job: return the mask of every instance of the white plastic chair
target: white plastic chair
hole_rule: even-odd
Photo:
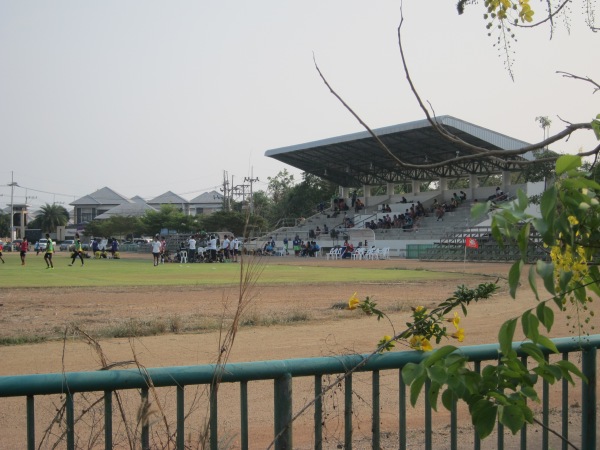
[[[379,249],[375,247],[372,247],[366,252],[365,257],[364,259],[373,260],[379,259]]]
[[[366,248],[362,247],[355,249],[351,256],[351,258],[355,260],[362,260],[366,252]]]
[[[339,259],[340,255],[341,257],[342,248],[332,248],[328,254],[327,252],[327,256],[326,259],[329,260],[330,258],[333,259]]]
[[[381,249],[379,256],[379,259],[386,260],[390,259],[390,248],[388,247]]]
[[[187,251],[180,251],[180,263],[187,263],[188,261],[188,256]]]

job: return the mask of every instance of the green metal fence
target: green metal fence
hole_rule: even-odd
[[[104,370],[100,371],[9,376],[0,377],[0,397],[23,397],[26,404],[26,421],[27,447],[32,450],[37,448],[40,433],[36,428],[36,397],[59,394],[64,402],[65,420],[64,445],[68,450],[87,446],[76,444],[76,424],[77,399],[89,392],[103,393],[103,446],[107,449],[124,447],[113,443],[113,400],[117,391],[134,390],[140,393],[142,402],[148,398],[149,391],[169,386],[175,388],[175,409],[176,429],[171,436],[165,436],[163,441],[173,443],[165,447],[181,449],[188,448],[185,441],[187,421],[185,410],[185,391],[193,386],[206,385],[210,390],[209,440],[211,449],[219,449],[219,426],[227,415],[227,411],[220,411],[217,378],[223,383],[239,384],[239,448],[257,448],[250,431],[252,427],[249,411],[249,387],[260,380],[273,380],[273,436],[275,449],[293,449],[293,427],[290,422],[294,414],[292,388],[295,378],[313,379],[315,402],[312,406],[314,430],[312,446],[317,449],[327,448],[324,440],[323,389],[324,376],[348,373],[351,368],[360,367],[340,381],[339,388],[343,390],[343,405],[339,414],[344,427],[343,440],[337,447],[351,450],[355,436],[354,411],[357,396],[352,383],[360,376],[370,376],[370,448],[381,449],[383,438],[392,432],[397,438],[394,448],[406,449],[410,445],[406,419],[412,414],[424,414],[424,449],[433,449],[432,409],[425,395],[424,411],[407,409],[406,390],[400,375],[394,390],[381,385],[382,376],[391,371],[397,375],[408,362],[419,362],[424,357],[421,352],[408,351],[373,355],[356,355],[230,364],[223,366],[210,365],[156,368],[140,370]],[[596,449],[597,414],[596,409],[596,352],[600,344],[600,335],[580,338],[562,338],[553,340],[561,354],[554,356],[580,363],[581,369],[589,381],[581,384],[580,411],[581,425],[579,429],[570,429],[569,385],[563,381],[559,399],[552,399],[560,404],[560,433],[579,443],[581,449],[588,450]],[[481,370],[483,364],[494,364],[499,354],[498,345],[461,347],[460,352],[467,356],[476,369]],[[535,429],[542,438],[533,448],[549,448],[550,389],[547,383],[543,381],[541,421],[544,427]],[[397,392],[394,430],[382,429],[382,402],[392,392]],[[448,449],[466,448],[463,435],[459,446],[458,416],[455,408],[450,412]],[[144,423],[139,429],[139,441],[143,449],[151,449],[150,424]],[[499,425],[494,448],[505,448],[504,429]],[[519,448],[528,448],[528,426],[520,432]],[[472,447],[478,450],[482,444],[474,435]],[[568,444],[564,441],[559,445],[566,450]],[[515,351],[519,351],[520,343],[514,343]],[[359,448],[366,447],[363,441]]]
[[[434,248],[434,244],[406,244],[406,259],[420,259],[424,257]]]

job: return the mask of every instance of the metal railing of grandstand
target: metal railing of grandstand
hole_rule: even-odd
[[[455,228],[426,251],[419,258],[425,260],[466,261],[494,261],[505,262],[520,259],[521,255],[517,242],[505,241],[501,244],[494,240],[491,233],[491,227],[472,227],[468,228]],[[548,256],[547,250],[543,247],[541,236],[533,228],[530,233],[526,258],[527,262],[532,263],[538,260],[545,260]],[[476,239],[478,243],[478,248],[469,248],[465,253],[465,240],[467,236]]]

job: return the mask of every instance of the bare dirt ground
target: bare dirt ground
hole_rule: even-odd
[[[55,337],[67,331],[65,340],[58,339],[40,344],[0,347],[0,375],[99,370],[101,363],[97,352],[73,333],[71,325],[75,324],[85,331],[96,333],[131,321],[167,323],[164,335],[132,339],[99,339],[104,355],[112,363],[135,359],[145,367],[189,365],[213,363],[220,347],[219,334],[215,327],[222,318],[231,316],[237,297],[236,289],[138,287],[132,288],[56,289],[9,289],[2,292],[0,299],[0,337],[28,334]],[[428,282],[402,282],[385,284],[342,280],[338,283],[321,285],[307,282],[293,286],[260,286],[253,289],[253,300],[245,315],[258,322],[266,317],[280,318],[270,326],[245,326],[239,329],[229,362],[281,359],[370,352],[383,335],[393,333],[388,322],[362,316],[354,312],[331,308],[337,303],[346,302],[355,290],[361,299],[369,295],[399,329],[409,317],[409,306],[432,306],[450,296],[459,283],[473,287],[482,282],[499,280],[502,289],[491,299],[471,307],[468,316],[461,321],[467,331],[464,346],[495,342],[499,324],[537,304],[525,281],[515,301],[508,295],[505,278],[510,266],[506,264],[427,263],[405,260],[373,261],[336,261],[296,259],[292,257],[273,260],[268,263],[333,265],[362,264],[401,269],[423,269],[465,273],[459,280]],[[20,449],[24,445],[23,416],[14,413],[15,409],[24,410],[24,400],[0,400],[0,449]],[[264,426],[250,432],[264,435],[265,443],[272,434],[272,384],[265,388],[270,395],[258,395],[253,401],[254,414]],[[558,320],[552,336],[567,336],[570,330],[563,320]],[[397,420],[384,415],[381,422],[397,430]],[[337,448],[339,430],[331,431],[330,448]],[[436,448],[446,448],[449,444],[442,430]],[[195,326],[206,330],[193,333],[172,332]],[[301,448],[311,448],[309,436],[297,440]],[[291,324],[280,324],[285,318],[302,317],[301,321],[290,320]],[[336,420],[343,429],[343,413],[339,412]],[[418,412],[413,420],[422,421],[422,413]],[[231,447],[236,448],[237,440],[234,436]],[[371,444],[366,443],[356,448],[368,448]],[[310,398],[310,391],[299,403]],[[303,433],[295,430],[295,438]],[[338,401],[332,393],[331,402]],[[264,448],[262,444],[251,448]]]

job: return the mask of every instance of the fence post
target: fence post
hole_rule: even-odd
[[[345,436],[344,440],[345,442],[345,449],[352,450],[353,428],[352,422],[353,404],[353,399],[352,374],[348,374],[345,379],[345,386],[344,399],[345,403],[344,412],[344,418],[345,426],[344,424]]]
[[[66,417],[67,449],[70,450],[75,450],[74,424],[75,423],[74,416],[74,404],[73,393],[67,391],[65,400],[66,412]]]
[[[214,380],[210,387],[210,394],[209,407],[210,411],[209,426],[210,434],[209,438],[210,442],[210,450],[218,450],[219,441],[218,438],[218,390],[219,384]]]
[[[372,371],[372,448],[376,449],[380,449],[380,374],[379,370]]]
[[[287,373],[283,376],[275,379],[274,386],[274,398],[275,450],[292,450],[292,428],[291,424],[292,416],[292,377],[290,373]]]
[[[315,435],[315,439],[314,446],[315,450],[322,450],[322,433],[323,409],[322,394],[323,396],[322,387],[322,380],[321,375],[316,375],[314,379],[315,381],[314,389],[315,401],[314,419]]]
[[[141,440],[141,444],[142,450],[149,450],[150,446],[149,442],[150,440],[149,425],[148,417],[142,417]],[[142,406],[145,410],[148,406],[149,398],[149,388],[142,388],[140,393],[141,397]],[[145,411],[143,414],[146,415]]]
[[[582,350],[582,371],[587,379],[587,383],[582,382],[582,450],[591,450],[596,449],[596,357],[597,349],[593,347]]]
[[[249,446],[248,417],[248,385],[247,381],[241,381],[240,384],[240,417],[241,423],[240,442],[242,450],[248,450]]]
[[[176,389],[176,403],[177,429],[176,446],[177,450],[185,450],[185,395],[184,386],[178,385]]]
[[[36,450],[35,439],[35,409],[34,396],[28,395],[26,400],[27,410],[27,440],[28,450]]]
[[[106,390],[104,393],[104,407],[105,439],[105,449],[113,449],[112,434],[112,391]]]

